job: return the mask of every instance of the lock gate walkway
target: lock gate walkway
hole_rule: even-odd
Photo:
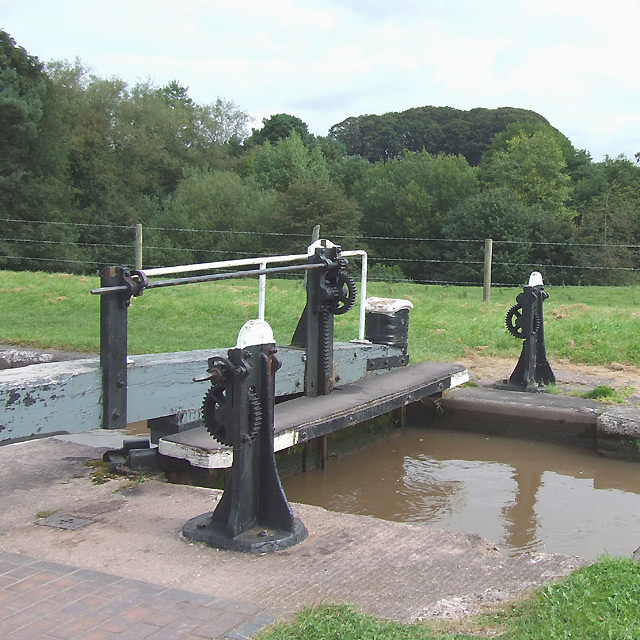
[[[329,395],[312,397],[302,396],[275,405],[275,450],[278,451],[391,412],[408,404],[440,393],[468,381],[468,374],[464,365],[438,362],[421,362],[376,374],[370,374],[353,383],[335,387]],[[232,466],[232,450],[213,439],[204,427],[197,427],[160,439],[158,450],[162,456],[186,460],[195,466],[205,468],[220,468]]]

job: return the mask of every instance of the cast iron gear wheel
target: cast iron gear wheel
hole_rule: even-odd
[[[522,324],[523,320],[522,308],[520,305],[516,304],[509,309],[506,315],[506,326],[508,331],[515,337],[521,339],[525,339],[524,328]],[[537,332],[540,327],[540,318],[536,309],[534,310],[533,327],[533,333]]]
[[[206,394],[202,405],[203,421],[206,428],[210,435],[222,444],[229,446],[233,446],[231,435],[228,430],[227,422],[229,418],[228,413],[226,390],[223,385],[217,385],[211,387]]]
[[[341,315],[347,313],[354,306],[357,294],[357,289],[356,284],[352,277],[346,272],[340,271],[336,277],[335,288],[337,295],[332,302],[331,307],[331,312],[335,315]]]

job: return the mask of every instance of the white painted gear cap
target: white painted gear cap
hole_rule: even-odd
[[[530,274],[529,282],[528,285],[531,286],[535,286],[544,285],[543,279],[541,273],[536,271],[535,271]]]
[[[250,346],[275,343],[275,341],[272,329],[266,321],[258,319],[246,321],[239,332],[236,347],[240,349]]]

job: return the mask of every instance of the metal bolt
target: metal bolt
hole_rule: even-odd
[[[116,383],[117,388],[121,389],[122,388],[124,387],[125,383],[123,379],[118,379]]]
[[[116,420],[120,418],[121,416],[120,410],[116,409],[112,412],[111,416],[113,420]]]

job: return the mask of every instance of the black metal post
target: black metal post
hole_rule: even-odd
[[[131,294],[128,288],[124,291],[117,290],[101,297],[100,316],[100,362],[102,373],[102,386],[103,390],[102,401],[102,427],[106,429],[121,429],[127,426],[127,317]],[[127,287],[125,278],[129,276],[129,271],[122,267],[106,267],[101,274],[101,287]]]
[[[306,349],[305,378],[305,394],[312,397],[329,394],[333,387],[333,353],[334,315],[345,313],[351,309],[355,301],[356,293],[355,283],[346,271],[346,260],[340,256],[340,246],[317,246],[313,255],[309,257],[309,266],[324,267],[309,271],[307,281],[307,302],[292,339],[292,345]]]

